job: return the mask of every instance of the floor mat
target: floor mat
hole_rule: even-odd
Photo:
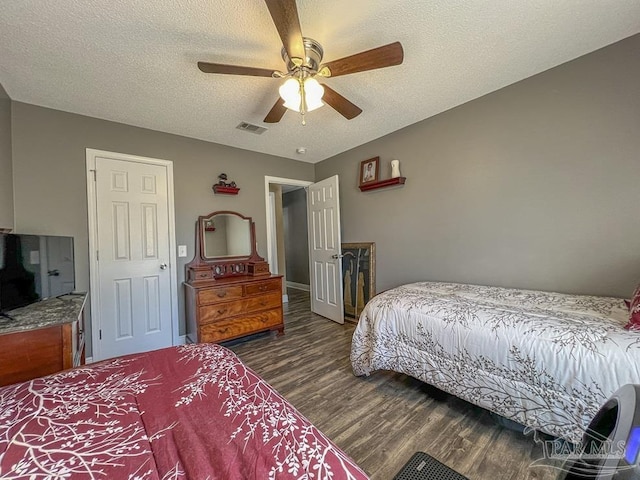
[[[424,452],[416,452],[411,458],[393,478],[393,480],[469,480],[468,478],[456,472]]]

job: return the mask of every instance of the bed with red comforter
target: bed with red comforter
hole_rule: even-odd
[[[0,388],[0,479],[24,478],[183,479],[367,479],[362,470],[279,394],[227,349],[213,344],[194,344],[123,357]]]

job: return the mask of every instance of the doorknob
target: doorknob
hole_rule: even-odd
[[[342,254],[336,254],[332,255],[332,258],[335,259],[339,259],[344,257],[344,255]]]
[[[166,267],[169,266],[165,263],[161,263],[163,264],[160,264],[160,269],[164,270],[168,268]]]

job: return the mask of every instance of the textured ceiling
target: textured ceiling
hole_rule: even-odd
[[[14,100],[314,163],[639,32],[640,28],[640,1],[636,0],[297,0],[303,34],[323,44],[326,62],[398,40],[404,45],[405,59],[403,65],[326,80],[327,84],[362,108],[364,113],[349,122],[328,106],[307,114],[307,126],[300,125],[300,116],[289,110],[279,124],[267,125],[261,122],[276,100],[279,79],[204,74],[196,68],[197,60],[282,69],[279,38],[263,0],[0,0],[0,82]],[[270,128],[260,136],[235,129],[241,120]],[[307,148],[304,156],[295,153],[298,146]]]

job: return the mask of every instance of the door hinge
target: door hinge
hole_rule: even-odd
[[[99,333],[99,340],[103,339],[102,338],[102,332],[100,328]]]
[[[99,261],[99,250],[96,250],[96,261]]]
[[[89,170],[93,173],[93,178],[94,182],[97,181],[96,176],[96,170],[94,169]]]

